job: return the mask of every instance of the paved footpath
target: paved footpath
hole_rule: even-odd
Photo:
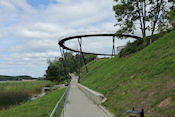
[[[68,99],[68,103],[66,104],[65,113],[65,117],[109,117],[106,113],[97,106],[98,105],[94,103],[78,88],[77,84],[78,78],[76,76],[72,75],[72,79],[71,84],[70,93]]]

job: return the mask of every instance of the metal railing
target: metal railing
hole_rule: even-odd
[[[55,106],[51,114],[50,113],[50,117],[64,117],[64,115],[66,104],[67,102],[70,89],[70,83],[69,85],[64,93]]]

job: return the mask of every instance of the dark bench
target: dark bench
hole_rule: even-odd
[[[128,110],[127,113],[129,113],[129,117],[144,117],[144,109],[143,109],[140,111],[136,110],[133,108],[132,110]]]

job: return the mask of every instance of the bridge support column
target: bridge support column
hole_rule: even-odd
[[[113,36],[112,41],[113,39],[113,43],[112,52],[112,56],[115,56],[116,52],[115,51],[115,36]]]
[[[62,63],[65,73],[66,75],[67,73],[67,65],[66,58],[64,50],[65,49],[60,47],[60,50],[62,59]]]
[[[84,55],[84,53],[82,51],[82,39],[80,38],[78,38],[78,42],[80,47],[80,54],[83,60],[83,61],[85,68],[87,74],[88,72],[88,70],[86,65],[86,61]]]

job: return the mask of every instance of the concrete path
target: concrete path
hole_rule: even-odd
[[[108,115],[95,104],[78,88],[77,84],[78,78],[76,76],[72,75],[72,79],[71,84],[70,93],[68,99],[68,103],[66,104],[65,113],[65,117],[109,117]]]

